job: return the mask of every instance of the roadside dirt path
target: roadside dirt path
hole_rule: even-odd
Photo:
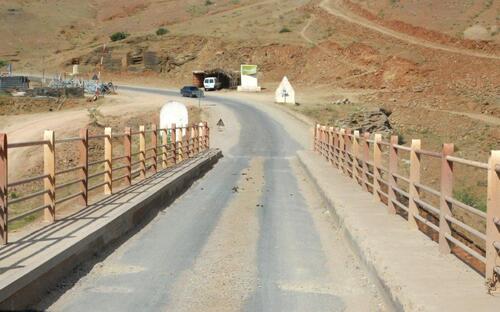
[[[458,48],[448,46],[428,41],[410,36],[382,26],[356,15],[343,7],[340,0],[323,0],[319,5],[319,7],[334,16],[383,34],[406,42],[412,44],[421,46],[432,49],[464,55],[468,56],[491,59],[500,60],[500,56]]]

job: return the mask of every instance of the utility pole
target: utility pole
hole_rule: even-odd
[[[45,80],[45,56],[42,56],[42,81],[41,85],[43,89],[44,86]]]

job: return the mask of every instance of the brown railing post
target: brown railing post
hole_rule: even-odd
[[[80,135],[79,152],[79,164],[82,168],[79,175],[81,180],[80,191],[82,192],[81,201],[84,206],[88,206],[88,174],[89,176],[88,167],[88,130],[89,129],[85,128],[80,130],[79,137]]]
[[[418,207],[416,201],[420,198],[419,188],[415,184],[420,183],[421,163],[420,154],[416,152],[421,149],[421,141],[417,139],[413,139],[411,144],[410,159],[409,187],[409,192],[408,221],[411,228],[418,228],[415,216],[420,214],[419,213]]]
[[[392,214],[396,214],[396,208],[393,200],[396,200],[396,193],[393,188],[397,186],[397,178],[393,175],[398,173],[398,149],[394,146],[398,144],[398,136],[391,136],[390,140],[389,153],[389,157],[388,180],[387,179],[388,186],[388,212]]]
[[[195,122],[193,125],[194,134],[193,139],[193,146],[194,154],[196,155],[200,152],[198,142],[199,138],[198,136],[200,132],[198,130],[198,126]]]
[[[3,133],[0,133],[0,234],[1,244],[4,245],[8,243],[8,163],[7,134]]]
[[[208,122],[205,122],[204,124],[206,132],[206,149],[209,149],[210,147],[210,129],[208,125]]]
[[[317,152],[317,146],[318,132],[319,124],[316,123],[313,130],[313,151]]]
[[[186,128],[186,148],[185,146],[186,154],[186,159],[189,159],[191,156],[191,128],[192,127],[188,126]]]
[[[55,162],[55,136],[54,131],[46,130],[44,133],[44,140],[49,142],[44,145],[44,175],[48,175],[44,180],[44,189],[46,192],[44,195],[44,203],[47,207],[44,211],[44,221],[55,222],[55,208],[56,196],[55,192],[56,178],[55,171],[56,173]]]
[[[373,155],[373,176],[374,174],[373,182],[374,188],[373,186],[373,191],[374,197],[376,201],[380,202],[382,201],[382,197],[380,193],[381,189],[380,185],[380,181],[382,178],[381,172],[382,160],[382,152],[381,148],[382,136],[381,134],[374,134]]]
[[[206,130],[204,126],[204,123],[200,122],[199,124],[200,128],[200,140],[201,150],[205,150],[205,146],[206,146],[205,142],[205,138]]]
[[[325,126],[323,126],[323,154],[324,156],[326,161],[328,161],[328,145],[329,137],[328,128]]]
[[[162,129],[163,134],[161,135],[162,143],[162,168],[164,169],[168,168],[168,130],[166,129]]]
[[[196,149],[196,133],[197,131],[196,124],[193,124],[191,128],[191,152],[194,157],[197,154]]]
[[[175,123],[171,125],[170,136],[171,143],[173,155],[173,161],[174,165],[177,164],[178,157],[177,142],[177,130],[176,125]]]
[[[349,161],[351,157],[352,153],[352,144],[350,135],[352,134],[352,130],[349,128],[345,130],[345,143],[344,148],[345,146],[345,153],[344,151],[345,157],[345,163],[346,169],[345,173],[352,178],[353,178],[352,173],[350,175],[348,168],[349,170]]]
[[[334,164],[334,127],[329,127],[329,137],[328,148],[328,152],[329,162],[332,164]]]
[[[486,278],[492,285],[494,282],[496,276],[496,283],[500,279],[499,275],[495,276],[495,268],[500,266],[500,187],[500,172],[498,172],[496,168],[500,168],[500,150],[492,151],[489,159],[487,201],[486,239]]]
[[[158,143],[157,134],[157,126],[158,125],[154,124],[152,126],[152,133],[151,138],[152,142],[153,162],[153,173],[157,173],[158,169],[157,147]]]
[[[336,149],[338,141],[337,136],[337,128],[332,127],[332,163],[336,168],[337,166],[337,160]]]
[[[139,136],[140,136],[139,149],[140,172],[140,180],[145,179],[146,175],[146,163],[145,158],[146,160],[146,145],[145,130],[145,126],[141,125],[139,131],[140,131]]]
[[[112,194],[113,185],[112,182],[113,171],[112,170],[113,165],[112,162],[112,129],[108,127],[105,128],[104,147],[104,154],[105,158],[104,167],[104,182],[105,180],[104,188],[104,195],[108,195]]]
[[[340,129],[339,139],[340,143],[339,148],[340,168],[343,173],[345,174],[345,164],[346,160],[345,155],[345,129],[341,128],[343,129]]]
[[[446,236],[451,234],[451,228],[445,216],[451,216],[451,204],[447,201],[446,197],[451,197],[453,190],[453,162],[448,160],[446,157],[454,153],[454,144],[444,144],[442,149],[441,170],[440,203],[439,226],[439,249],[441,253],[451,253],[451,248],[449,242]]]
[[[354,136],[352,142],[352,159],[353,157],[352,164],[352,176],[356,183],[360,183],[359,176],[358,168],[359,148],[359,143],[360,133],[357,129],[355,132],[354,130]]]
[[[369,191],[368,182],[368,175],[369,169],[368,164],[370,156],[370,152],[369,150],[370,146],[368,141],[370,136],[370,133],[366,132],[363,135],[363,144],[362,149],[363,157],[363,174],[362,178],[363,188],[367,191]]]
[[[124,147],[124,151],[126,170],[126,185],[130,186],[132,183],[132,132],[130,127],[126,127],[124,131],[124,141],[123,143]]]
[[[323,143],[324,137],[323,126],[320,126],[319,131],[319,153],[322,157],[323,155]]]
[[[199,124],[197,125],[196,126],[196,143],[197,145],[196,149],[198,153],[200,153],[202,149],[201,144],[201,128]]]
[[[183,139],[184,141],[183,131],[184,127],[181,127],[176,129],[176,137],[178,149],[178,155],[179,161],[183,161],[185,156],[184,153],[184,144]]]

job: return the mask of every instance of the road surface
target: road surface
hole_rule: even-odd
[[[213,127],[212,145],[221,147],[225,156],[214,168],[138,233],[116,249],[105,253],[93,267],[78,270],[47,297],[37,308],[53,311],[345,311],[387,311],[376,288],[341,237],[340,230],[336,228],[327,208],[298,163],[295,156],[296,150],[308,148],[302,139],[309,136],[307,127],[296,119],[279,110],[226,97],[209,95],[204,101],[210,114],[212,128],[220,117],[227,126],[220,131]],[[172,98],[174,94],[156,89],[147,90]]]

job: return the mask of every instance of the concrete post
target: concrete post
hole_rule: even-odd
[[[171,143],[173,156],[173,160],[174,166],[177,162],[178,157],[177,144],[177,132],[176,125],[175,123],[171,125],[170,136]]]
[[[105,151],[104,152],[105,157],[104,168],[105,173],[104,174],[104,178],[105,182],[104,187],[104,195],[108,195],[112,194],[113,185],[112,180],[113,173],[112,168],[113,167],[112,160],[112,129],[108,127],[105,128],[104,147]]]
[[[421,141],[417,139],[413,140],[411,144],[410,158],[409,191],[409,207],[408,220],[410,227],[415,229],[419,227],[416,221],[415,216],[419,214],[418,206],[415,200],[420,198],[420,194],[419,189],[415,184],[420,183],[421,163],[420,154],[415,151],[422,149],[421,148]]]
[[[329,162],[332,164],[334,164],[334,135],[335,135],[334,131],[334,127],[329,127],[329,137],[328,148]]]
[[[209,149],[210,147],[210,129],[208,125],[208,122],[206,122],[204,123],[206,130],[206,148]]]
[[[160,130],[163,131],[163,135],[161,136],[162,142],[162,168],[164,169],[168,168],[168,131],[169,130],[165,129]]]
[[[352,153],[353,157],[352,166],[352,175],[355,182],[360,183],[358,168],[359,148],[359,144],[360,132],[356,130],[355,132],[354,130],[354,137],[352,143]]]
[[[496,150],[491,152],[489,163],[488,175],[487,206],[486,235],[486,279],[491,282],[494,281],[495,273],[494,271],[495,267],[500,266],[500,187],[500,150]],[[496,276],[496,280],[498,283],[500,276]]]
[[[151,139],[152,143],[153,161],[152,163],[153,167],[153,173],[157,173],[158,169],[158,162],[157,151],[158,141],[157,126],[156,124],[152,124],[152,132]]]
[[[333,128],[332,135],[332,162],[337,169],[338,167],[337,148],[338,142],[338,130],[337,128]]]
[[[205,148],[204,138],[205,132],[204,125],[201,121],[198,125],[199,137],[199,146],[200,152],[204,150]]]
[[[179,162],[183,160],[184,158],[184,151],[183,136],[182,132],[183,128],[182,127],[180,128],[176,128],[176,134],[175,134],[178,150],[178,154]]]
[[[315,151],[316,153],[317,149],[318,133],[318,129],[320,125],[316,123],[314,128],[313,141],[313,151]]]
[[[186,144],[185,148],[186,152],[186,159],[189,159],[191,156],[191,134],[192,128],[189,126],[187,126],[186,129]]]
[[[8,242],[8,149],[7,134],[4,133],[0,133],[0,234],[1,244],[5,246]]]
[[[371,133],[365,132],[363,135],[363,143],[362,147],[363,159],[363,173],[362,180],[363,188],[367,191],[369,191],[368,182],[369,182],[368,178],[368,174],[369,168],[367,163],[369,162],[370,153],[369,148],[370,148],[368,140],[369,140],[370,134]]]
[[[353,178],[352,174],[350,175],[348,170],[347,170],[349,167],[349,160],[351,156],[348,154],[351,153],[352,155],[352,144],[350,135],[352,134],[352,130],[348,128],[348,129],[345,130],[344,150],[345,164],[345,173],[352,178]]]
[[[397,186],[397,178],[393,175],[398,173],[398,149],[394,146],[398,144],[398,136],[391,136],[390,140],[389,155],[389,159],[388,178],[387,183],[388,181],[388,211],[391,215],[396,213],[396,207],[393,201],[397,199],[396,194],[393,188]]]
[[[125,160],[126,170],[126,185],[130,186],[132,183],[132,136],[131,134],[132,132],[130,127],[126,127],[124,131],[124,143],[123,141],[124,149]]]
[[[146,147],[145,130],[145,126],[141,125],[139,131],[140,129],[139,137],[140,135],[139,147],[139,151],[140,171],[140,178],[141,180],[145,179],[146,175],[146,160],[145,162],[146,154]]]
[[[195,138],[194,142],[195,144],[195,153],[198,154],[200,153],[200,126],[196,124],[194,125],[195,129]]]
[[[382,165],[382,152],[381,148],[382,136],[381,134],[375,134],[374,137],[373,163],[374,167],[373,172],[374,176],[373,183],[374,187],[373,189],[374,199],[378,202],[382,202],[382,197],[379,191],[381,191],[380,182],[381,178],[382,178],[380,169]]]
[[[341,128],[343,129],[340,129],[339,140],[339,149],[340,167],[341,171],[345,174],[345,160],[346,162],[345,153],[345,129]]]
[[[80,130],[79,137],[80,135],[79,150],[79,166],[83,167],[79,172],[79,176],[81,180],[80,190],[82,193],[81,202],[84,206],[88,205],[88,150],[88,130],[89,129],[85,128]]]
[[[56,199],[55,188],[56,184],[55,165],[55,136],[54,131],[46,130],[44,133],[44,140],[49,142],[46,144],[44,144],[44,175],[48,175],[44,180],[44,189],[46,192],[44,195],[44,203],[47,207],[44,211],[44,220],[50,222],[55,222],[55,205]]]
[[[440,204],[439,227],[439,249],[441,253],[451,253],[451,248],[449,242],[446,237],[446,235],[451,235],[451,229],[446,217],[451,215],[451,204],[446,199],[446,197],[451,197],[453,192],[453,162],[448,160],[447,161],[447,156],[452,155],[454,151],[454,144],[444,144],[442,149],[441,170]]]

